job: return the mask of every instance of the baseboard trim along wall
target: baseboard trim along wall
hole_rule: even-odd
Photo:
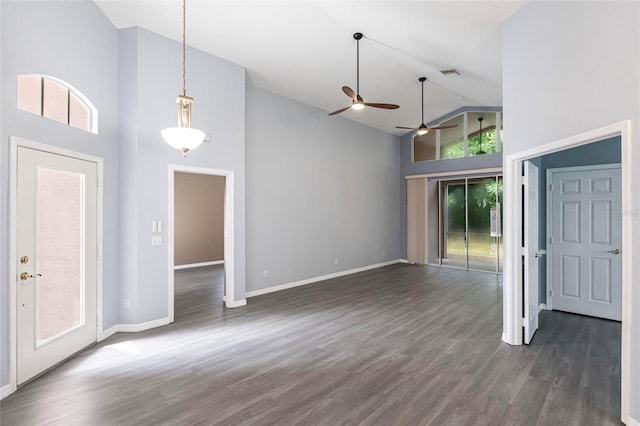
[[[101,342],[107,339],[118,332],[119,331],[118,329],[119,325],[115,325],[107,329],[100,332],[99,333],[97,337],[97,342]]]
[[[539,304],[538,308],[538,312],[539,314],[542,310],[546,310],[548,309],[546,304]]]
[[[119,332],[139,332],[166,325],[170,324],[169,318],[161,318],[161,319],[149,321],[143,323],[137,324],[118,324],[113,326],[99,334],[97,341],[100,342],[105,340],[115,334]]]
[[[177,270],[186,269],[200,267],[224,264],[224,260],[217,260],[219,261],[214,261],[197,263],[180,265],[175,265],[173,270]]]
[[[11,388],[11,387],[8,383],[7,385],[0,387],[0,399],[3,399],[10,395],[12,393]]]
[[[626,422],[627,426],[640,426],[640,421],[637,420],[631,417],[628,417],[626,420]]]
[[[285,284],[275,286],[264,289],[246,292],[244,297],[248,298],[292,288],[309,284],[330,279],[344,276],[356,273],[378,268],[398,263],[402,263],[402,258],[390,261],[376,264],[353,269],[338,272]]]
[[[225,304],[226,307],[229,308],[236,308],[244,306],[248,305],[247,304],[246,298],[244,299],[234,301],[231,303],[227,303],[225,297],[223,297]]]

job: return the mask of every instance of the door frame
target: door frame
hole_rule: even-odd
[[[174,269],[175,264],[174,253],[174,236],[175,218],[174,213],[175,177],[176,172],[221,176],[225,178],[224,203],[224,266],[225,288],[225,305],[228,309],[246,305],[246,298],[239,301],[235,300],[234,259],[235,255],[234,250],[235,243],[234,222],[234,171],[228,170],[170,164],[168,168],[168,203],[168,242],[167,246],[168,254],[168,316],[170,324],[174,322],[175,311],[174,300],[175,296]]]
[[[610,169],[621,169],[621,163],[610,163],[608,164],[603,164],[584,166],[563,167],[547,169],[546,174],[546,207],[546,236],[547,240],[552,234],[553,229],[552,214],[552,193],[549,188],[549,184],[552,180],[554,173],[588,171]],[[547,284],[546,305],[546,310],[553,310],[553,296],[549,294],[549,286],[553,284],[552,281],[553,245],[547,247],[547,259],[546,280]],[[621,196],[622,194],[622,187],[621,189]]]
[[[17,248],[17,156],[19,147],[27,148],[95,163],[97,167],[97,174],[98,182],[96,194],[96,202],[97,216],[96,220],[97,232],[97,238],[96,301],[96,312],[97,316],[96,327],[96,343],[100,338],[103,327],[103,181],[103,159],[98,157],[10,135],[9,207],[10,244],[9,253],[9,300],[10,322],[10,369],[9,394],[17,390],[17,295],[15,283],[17,279],[17,261],[18,257]]]
[[[506,156],[504,160],[505,181],[504,179],[505,211],[522,212],[522,176],[521,169],[523,161],[529,159],[602,140],[611,137],[621,136],[621,166],[622,188],[634,188],[632,170],[632,120],[625,120],[613,124]],[[625,255],[622,260],[622,320],[621,353],[621,418],[624,423],[630,419],[631,395],[631,378],[634,372],[631,358],[632,336],[638,333],[632,319],[632,264],[634,258],[632,240],[629,236],[633,235],[633,212],[634,198],[633,191],[622,191],[622,211],[627,213],[622,216],[622,242],[621,249]],[[522,331],[523,275],[521,266],[522,228],[522,214],[510,214],[505,217],[505,261],[503,299],[503,328],[502,341],[512,345],[523,345]]]

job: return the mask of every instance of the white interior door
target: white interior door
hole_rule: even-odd
[[[524,254],[524,295],[525,299],[524,310],[524,329],[525,333],[524,337],[525,344],[529,344],[538,328],[539,283],[539,272],[538,261],[540,257],[539,248],[539,217],[538,204],[539,194],[538,181],[539,171],[537,166],[529,161],[524,161],[525,191],[525,197],[526,207],[524,210],[524,220],[525,228],[524,243],[525,247]]]
[[[552,292],[551,297],[553,309],[621,321],[622,287],[622,265],[620,249],[622,240],[621,181],[621,172],[618,164],[601,168],[590,168],[581,170],[552,172],[551,203]]]
[[[97,258],[97,164],[91,162],[22,147],[17,148],[17,275],[16,279],[17,321],[17,383],[21,384],[96,341],[97,331],[96,308]]]

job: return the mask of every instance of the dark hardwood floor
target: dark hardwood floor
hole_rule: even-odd
[[[542,311],[539,330],[530,346],[512,347],[502,343],[502,278],[493,274],[400,264],[253,298],[247,306],[230,310],[222,308],[222,267],[176,271],[176,323],[138,334],[119,334],[89,349],[17,391],[0,403],[0,424],[5,425],[61,424],[66,425],[390,425],[457,424],[480,425],[597,425],[620,424],[620,323],[558,312]]]

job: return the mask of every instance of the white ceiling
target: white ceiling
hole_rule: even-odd
[[[247,68],[248,77],[256,86],[328,112],[350,105],[350,99],[340,90],[344,84],[356,90],[356,44],[352,33],[361,31],[365,36],[360,42],[360,93],[365,101],[400,104],[399,110],[381,110],[369,108],[359,111],[347,110],[342,116],[392,134],[406,134],[393,126],[418,126],[420,122],[420,76],[425,76],[425,123],[463,106],[502,106],[501,22],[523,5],[525,1],[277,1],[241,1],[187,0],[187,44]],[[178,0],[143,0],[129,1],[101,0],[95,2],[117,28],[139,26],[180,41],[182,2]],[[460,76],[443,76],[438,70],[456,68]],[[176,66],[180,66],[180,58],[176,58]]]

